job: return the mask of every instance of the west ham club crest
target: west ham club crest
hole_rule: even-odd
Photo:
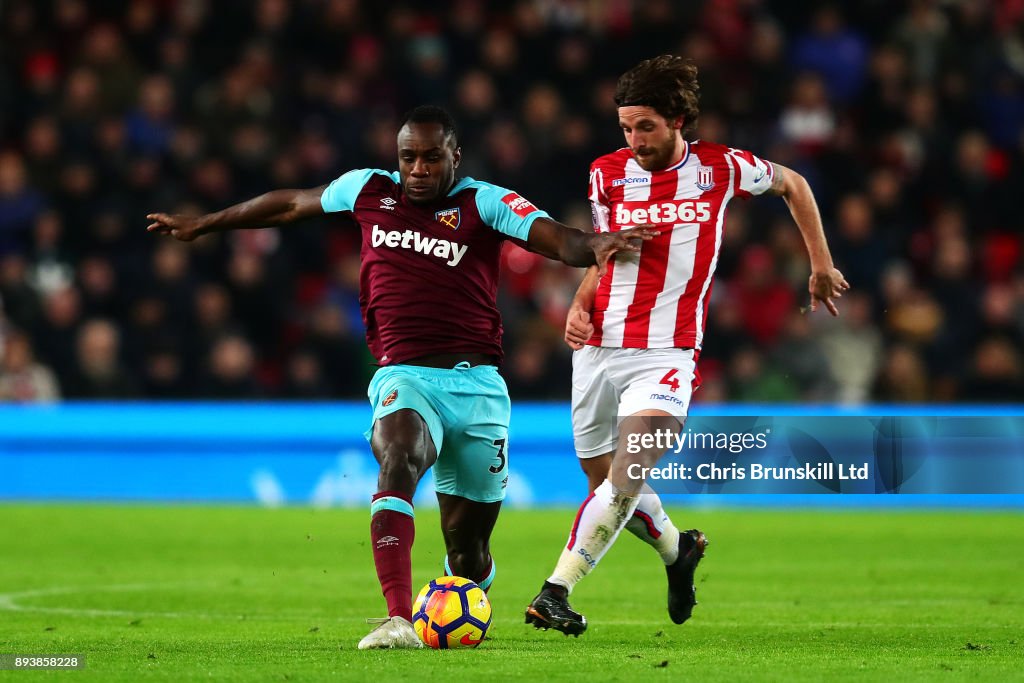
[[[442,210],[435,213],[435,219],[442,224],[453,230],[457,230],[461,223],[461,219],[460,208],[454,208]]]

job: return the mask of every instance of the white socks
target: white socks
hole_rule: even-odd
[[[678,557],[679,532],[663,509],[660,499],[649,486],[645,484],[639,497],[639,503],[634,512],[627,522],[626,529],[646,543],[652,546],[660,555],[663,561],[667,565],[674,563]]]
[[[678,559],[679,532],[664,510],[659,497],[646,484],[640,496],[629,496],[617,489],[606,479],[582,505],[575,520],[568,543],[548,581],[564,587],[571,592],[576,583],[594,568],[615,541],[623,527],[654,548],[667,566]]]
[[[564,587],[569,591],[596,565],[611,546],[636,509],[641,495],[631,496],[614,488],[609,480],[605,480],[583,504],[578,513],[571,532],[568,543],[548,581]],[[660,501],[656,507],[661,510]]]

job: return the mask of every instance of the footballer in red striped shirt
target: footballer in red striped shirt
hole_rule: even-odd
[[[697,365],[729,201],[764,194],[781,196],[786,202],[809,251],[811,310],[822,304],[834,315],[839,314],[834,302],[849,285],[834,267],[811,188],[799,174],[745,151],[712,142],[688,141],[683,135],[694,127],[698,113],[697,66],[679,56],[665,55],[642,62],[618,79],[615,96],[619,123],[627,146],[595,160],[591,166],[589,195],[596,232],[613,232],[650,225],[659,233],[637,252],[617,254],[603,271],[591,268],[580,287],[567,318],[565,340],[573,349],[572,417],[575,447],[591,491],[577,513],[568,542],[551,574],[526,612],[526,623],[578,635],[587,629],[586,618],[571,609],[566,597],[597,564],[624,528],[655,548],[666,568],[668,579],[668,614],[677,625],[688,620],[696,603],[693,576],[708,540],[698,529],[679,531],[665,512],[658,496],[646,483],[647,475],[669,448],[678,445],[693,390],[699,385]]]
[[[728,203],[734,196],[747,197],[769,191],[775,176],[774,166],[749,152],[729,148],[716,143],[681,142],[680,158],[667,168],[646,170],[630,148],[624,148],[595,160],[591,167],[590,195],[597,232],[614,231],[643,224],[654,224],[661,234],[644,245],[640,254],[615,258],[614,266],[601,278],[591,314],[595,330],[587,345],[629,348],[700,348],[713,275],[717,262]]]

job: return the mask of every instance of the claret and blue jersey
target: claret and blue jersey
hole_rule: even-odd
[[[383,366],[431,354],[457,352],[490,354],[500,359],[502,326],[496,298],[500,251],[504,240],[512,238],[526,242],[533,220],[549,215],[513,191],[470,178],[458,179],[447,195],[428,205],[411,203],[402,191],[398,173],[375,169],[357,169],[340,176],[325,189],[320,200],[325,213],[351,212],[362,231],[360,286],[360,302],[370,350]]]

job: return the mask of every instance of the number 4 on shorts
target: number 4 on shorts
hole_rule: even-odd
[[[666,373],[659,383],[669,386],[672,392],[676,392],[680,385],[679,380],[674,378],[677,373],[677,369],[672,369]]]

